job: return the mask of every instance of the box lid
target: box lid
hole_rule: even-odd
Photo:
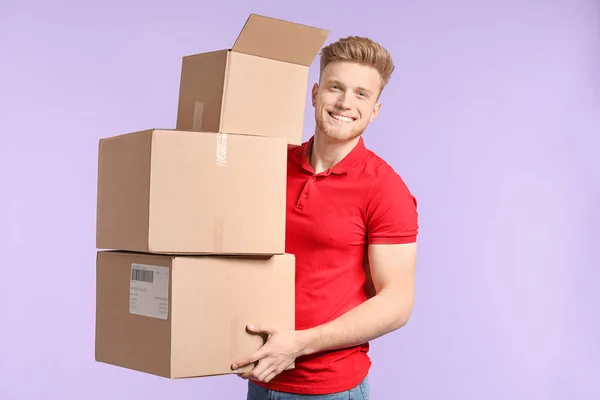
[[[237,52],[306,66],[310,66],[320,50],[328,36],[329,32],[326,30],[259,15],[251,14],[246,22],[235,43],[232,50]]]

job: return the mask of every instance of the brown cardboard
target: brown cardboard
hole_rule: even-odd
[[[251,14],[232,48],[183,57],[181,75],[176,126],[179,130],[250,134],[286,138],[291,145],[298,145],[302,143],[303,124],[307,97],[309,68],[328,36],[328,31],[321,29],[277,19]]]
[[[285,252],[285,224],[287,145],[285,138],[151,129],[103,139],[99,141],[96,248],[158,253],[181,254],[281,254]]]
[[[95,352],[96,361],[169,378],[198,377],[233,373],[230,366],[234,361],[259,349],[264,342],[260,336],[247,333],[245,327],[251,323],[264,323],[286,329],[295,329],[295,292],[294,288],[295,258],[291,254],[268,256],[243,257],[227,256],[173,256],[111,251],[100,251],[97,255],[96,323]],[[145,282],[139,283],[146,291],[133,290],[133,301],[129,301],[133,275],[140,279],[140,273],[131,272],[134,264],[158,266],[169,291],[166,295],[159,290],[153,293],[148,287],[153,284]],[[143,295],[165,297],[161,302],[163,314],[139,315]],[[152,278],[158,288],[161,280],[157,274]],[[130,312],[130,303],[138,306],[138,311]],[[146,309],[156,313],[157,306]]]

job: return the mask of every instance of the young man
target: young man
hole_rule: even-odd
[[[257,362],[252,371],[241,376],[249,380],[248,400],[287,399],[367,399],[369,394],[367,377],[371,362],[367,354],[370,341],[404,326],[408,321],[413,305],[418,219],[415,199],[401,178],[387,163],[365,147],[361,135],[380,110],[379,97],[394,69],[390,54],[376,42],[366,38],[348,36],[322,49],[320,80],[312,89],[312,102],[315,109],[316,127],[314,136],[301,146],[290,149],[288,161],[286,252],[296,255],[296,330],[288,331],[259,323],[248,327],[249,331],[267,335],[267,341],[257,352],[235,362],[232,369]],[[286,370],[294,362],[295,368]]]

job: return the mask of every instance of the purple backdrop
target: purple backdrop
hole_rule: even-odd
[[[174,128],[181,56],[229,47],[251,11],[330,29],[330,41],[349,34],[370,35],[392,50],[398,68],[383,98],[383,112],[365,136],[368,146],[387,159],[402,175],[420,201],[421,228],[416,307],[410,323],[398,332],[373,342],[371,382],[373,399],[579,400],[600,398],[599,297],[593,293],[599,280],[600,191],[600,2],[591,0],[533,1],[403,1],[393,7],[380,4],[303,1],[293,5],[280,1],[260,2],[222,1],[209,5],[196,1],[103,1],[89,2],[0,1],[0,397],[4,399],[244,399],[245,382],[235,376],[171,381],[94,362],[95,226],[97,139],[151,127]],[[306,139],[313,131],[313,116],[307,90]],[[317,62],[311,67],[310,84],[317,78]]]

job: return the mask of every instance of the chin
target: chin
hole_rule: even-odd
[[[330,140],[337,142],[343,142],[350,141],[362,135],[363,131],[341,132],[338,130],[321,129],[322,134]]]
[[[341,142],[350,141],[362,135],[366,127],[361,125],[357,125],[356,121],[348,124],[348,126],[344,126],[338,123],[330,123],[326,122],[322,119],[317,119],[317,126],[322,134],[323,136],[327,137],[330,141]]]

